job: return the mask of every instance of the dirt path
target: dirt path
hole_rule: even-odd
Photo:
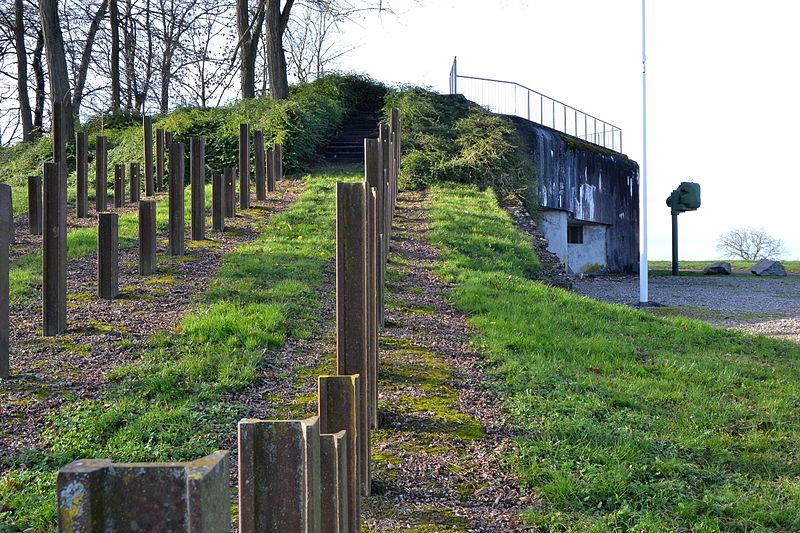
[[[303,182],[284,180],[266,202],[251,201],[252,209],[238,212],[235,219],[226,221],[227,227],[223,235],[208,231],[206,241],[192,242],[188,237],[185,257],[175,258],[165,255],[166,239],[160,239],[156,273],[147,277],[138,276],[138,252],[136,248],[120,251],[120,295],[113,301],[100,300],[96,295],[97,267],[95,254],[68,263],[68,329],[61,336],[41,337],[41,308],[16,306],[11,309],[11,380],[0,381],[0,461],[6,456],[13,456],[23,450],[41,446],[48,416],[70,402],[96,397],[105,387],[107,373],[117,366],[133,361],[151,336],[176,326],[196,295],[204,291],[221,264],[223,254],[243,243],[253,240],[258,234],[256,228],[274,214],[284,210],[299,194]]]
[[[496,395],[489,390],[490,380],[480,369],[480,357],[470,349],[469,330],[464,317],[456,311],[446,297],[449,286],[434,276],[431,270],[437,258],[437,251],[425,242],[428,221],[423,193],[402,193],[399,198],[387,283],[387,322],[379,340],[381,348],[379,402],[381,426],[373,435],[373,495],[364,501],[364,522],[371,531],[421,531],[507,532],[516,530],[515,515],[520,506],[528,502],[520,497],[515,480],[500,466],[501,456],[511,445],[513,436],[505,425]]]

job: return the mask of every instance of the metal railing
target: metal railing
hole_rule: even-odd
[[[515,82],[460,75],[457,71],[457,58],[454,58],[450,73],[450,94],[463,94],[466,98],[483,106],[494,113],[518,116],[617,152],[622,152],[622,132],[621,128]]]

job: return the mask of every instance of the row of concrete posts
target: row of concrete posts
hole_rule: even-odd
[[[67,329],[67,179],[63,108],[60,102],[53,102],[53,163],[44,163],[43,176],[29,176],[28,181],[28,218],[31,235],[42,235],[43,272],[42,289],[43,335],[48,336],[58,335]],[[169,217],[167,253],[173,256],[182,256],[185,252],[184,192],[185,188],[184,145],[175,141],[172,133],[157,128],[155,162],[154,166],[152,118],[148,116],[143,119],[145,197],[163,191],[167,179]],[[98,217],[98,298],[113,299],[119,295],[119,214],[108,211],[107,176],[107,144],[104,135],[96,137],[96,209]],[[0,183],[0,378],[9,378],[9,255],[15,229],[10,185]],[[138,205],[139,240],[139,275],[151,275],[156,267],[156,199],[140,199],[142,170],[139,163],[129,163],[129,201]],[[191,240],[204,240],[206,227],[205,190],[206,177],[205,138],[194,137],[190,139]],[[263,132],[256,130],[252,135],[256,199],[263,202],[283,175],[283,147],[278,143],[266,150]],[[225,218],[235,217],[237,168],[225,168],[223,174],[212,174],[212,231],[225,231]],[[76,214],[79,218],[88,217],[88,137],[84,131],[76,134]],[[239,140],[239,202],[242,210],[250,207],[250,132],[248,124],[241,124]],[[126,207],[126,184],[125,165],[115,165],[113,205],[118,209]],[[169,167],[164,165],[166,155]]]
[[[303,420],[274,420],[242,419],[238,424],[238,500],[239,532],[244,533],[357,533],[361,531],[361,497],[370,495],[370,429],[378,427],[377,388],[378,361],[377,338],[383,319],[383,283],[388,254],[389,233],[397,192],[397,174],[400,152],[400,124],[396,110],[392,112],[390,124],[381,126],[379,139],[365,139],[365,182],[337,184],[336,278],[337,376],[318,376],[318,414]],[[59,530],[63,532],[130,531],[135,523],[136,530],[205,533],[228,533],[231,524],[228,451],[222,450],[193,462],[116,464],[106,459],[89,459],[72,462],[60,470],[57,478]]]

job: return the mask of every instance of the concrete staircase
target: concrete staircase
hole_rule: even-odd
[[[352,164],[364,163],[364,138],[378,138],[378,114],[358,112],[346,117],[340,130],[323,151],[322,155],[327,163]]]

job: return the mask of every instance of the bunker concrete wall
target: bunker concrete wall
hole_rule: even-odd
[[[568,259],[567,264],[574,273],[586,273],[607,268],[607,226],[587,224],[583,226],[583,242],[579,244],[568,243]]]
[[[575,221],[606,225],[607,239],[607,270],[618,272],[638,272],[639,238],[639,202],[638,189],[639,171],[638,164],[626,156],[580,140],[544,126],[516,117],[512,117],[526,143],[537,173],[523,199],[530,212],[540,208],[567,211]]]
[[[548,250],[557,256],[562,263],[566,263],[568,259],[567,238],[568,213],[564,211],[550,210],[543,210],[540,212],[539,229],[543,235],[548,241]]]

